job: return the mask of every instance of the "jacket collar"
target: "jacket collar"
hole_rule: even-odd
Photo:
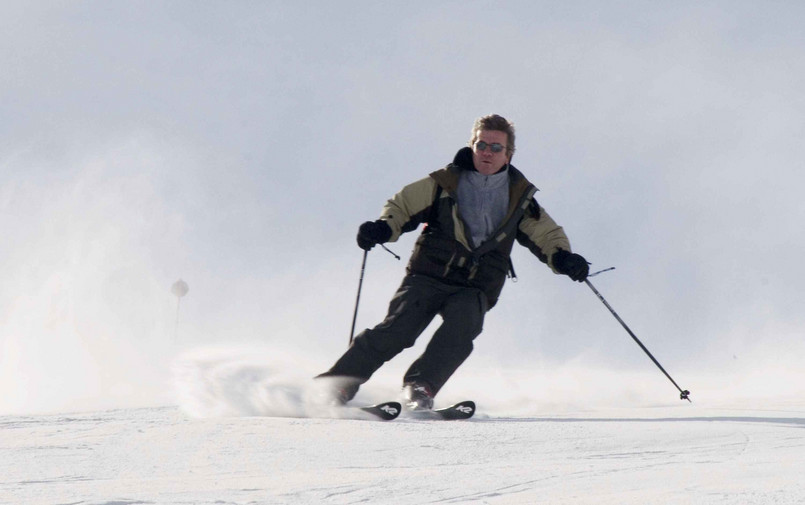
[[[464,147],[457,152],[452,163],[448,165],[444,168],[431,173],[430,175],[442,188],[451,193],[456,191],[460,175],[463,170],[468,170],[477,172],[472,161],[472,150],[468,147]],[[525,177],[514,165],[508,164],[504,170],[508,172],[510,185],[514,188],[525,188],[531,184]]]
[[[453,164],[463,170],[468,170],[477,172],[473,162],[472,151],[471,147],[463,147],[458,151],[454,157]],[[507,171],[511,165],[506,163],[503,168],[494,175]]]

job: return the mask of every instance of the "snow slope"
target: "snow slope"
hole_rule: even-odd
[[[549,406],[542,400],[520,399],[520,411],[513,409],[511,399],[496,401],[479,389],[479,414],[469,422],[425,421],[402,417],[392,422],[298,417],[305,387],[298,379],[235,359],[214,360],[208,355],[203,360],[197,356],[177,364],[178,406],[120,409],[71,414],[12,415],[0,417],[0,503],[115,505],[151,504],[444,503],[537,504],[805,504],[802,470],[805,453],[805,406],[801,401],[763,401],[763,409],[718,406],[706,396],[701,403],[677,402],[661,406],[593,407],[574,411]],[[357,400],[366,401],[390,392],[380,384],[363,389]],[[626,400],[611,405],[630,405]]]
[[[9,416],[0,418],[0,504],[206,504],[365,503],[678,504],[799,504],[805,502],[801,465],[805,451],[805,412],[801,409],[782,411],[718,411],[703,409],[635,409],[619,414],[590,412],[577,416],[502,418],[487,415],[469,422],[435,422],[401,419],[387,423],[374,421],[254,417],[191,419],[173,407],[105,411],[72,415]]]

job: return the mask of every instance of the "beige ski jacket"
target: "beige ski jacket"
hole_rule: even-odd
[[[515,239],[555,271],[551,261],[552,256],[559,248],[571,251],[569,241],[563,230],[540,206],[534,197],[537,190],[512,164],[503,169],[509,172],[509,209],[503,222],[487,241],[472,248],[467,227],[461,216],[461,210],[457,204],[456,191],[462,170],[474,170],[470,147],[458,151],[453,163],[405,187],[386,203],[380,217],[392,230],[390,242],[396,241],[402,233],[413,231],[422,223],[427,224],[417,241],[407,268],[408,274],[418,274],[437,278],[447,283],[477,288],[485,293],[489,308],[495,305],[511,267],[510,255]]]

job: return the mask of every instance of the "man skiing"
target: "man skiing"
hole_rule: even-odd
[[[590,271],[584,257],[572,252],[566,234],[537,202],[534,196],[537,190],[511,162],[515,147],[514,126],[502,116],[492,114],[475,120],[468,146],[459,150],[450,164],[405,187],[387,202],[378,220],[366,222],[359,227],[357,243],[366,252],[377,244],[396,241],[400,235],[426,223],[407,266],[407,273],[390,303],[387,316],[380,324],[357,335],[348,350],[329,370],[316,378],[325,380],[333,402],[344,404],[354,397],[360,385],[387,361],[412,345],[437,314],[443,319],[423,353],[409,368],[403,377],[403,393],[409,410],[427,410],[433,408],[433,398],[473,350],[473,340],[481,333],[485,313],[495,305],[511,267],[510,255],[515,239],[556,272],[582,283]]]

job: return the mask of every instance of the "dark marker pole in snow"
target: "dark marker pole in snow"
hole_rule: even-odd
[[[180,302],[181,298],[185,296],[189,292],[189,288],[186,282],[180,279],[172,285],[171,292],[177,297],[176,316],[174,332],[174,342],[178,341],[179,310],[180,306]]]
[[[680,399],[691,401],[689,397],[690,393],[688,390],[682,390],[673,379],[660,364],[620,317],[588,279],[584,281],[607,308],[633,339],[655,364],[658,367],[680,392]]]

